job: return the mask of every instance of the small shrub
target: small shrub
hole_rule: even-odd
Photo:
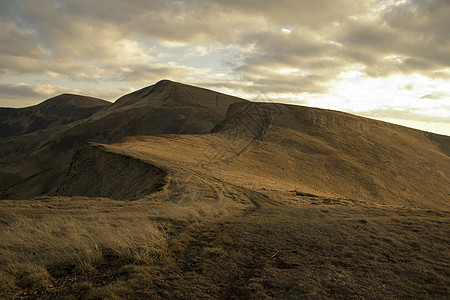
[[[47,267],[48,272],[49,272],[52,277],[56,278],[68,275],[69,274],[75,272],[76,268],[76,267],[75,263],[71,262],[66,262],[60,261],[62,262],[49,263]]]
[[[186,244],[181,241],[177,239],[174,239],[170,241],[169,246],[170,250],[176,253],[180,253],[184,252],[187,246]]]
[[[108,237],[103,240],[102,244],[102,248],[106,249],[109,254],[122,260],[132,262],[138,264],[147,264],[161,259],[166,256],[167,246],[166,235],[150,222],[148,221],[143,221],[143,223],[137,225],[137,227],[126,226],[114,228],[113,232],[109,233]]]
[[[44,289],[51,285],[52,279],[50,275],[46,269],[42,266],[37,265],[33,264],[27,264],[20,267],[24,267],[18,269],[16,275],[17,283],[20,287],[25,288],[30,288],[34,290],[39,290]]]

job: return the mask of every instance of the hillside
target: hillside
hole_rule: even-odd
[[[0,139],[2,196],[0,203],[0,298],[79,299],[261,299],[272,298],[295,299],[394,299],[444,299],[450,292],[450,210],[450,137],[416,130],[335,111],[274,103],[256,103],[191,86],[165,80],[123,97],[86,118]]]
[[[214,129],[215,133],[199,135],[169,135],[129,138],[123,143],[103,146],[131,157],[143,158],[155,164],[164,165],[169,170],[187,169],[196,174],[207,174],[223,181],[255,190],[290,198],[294,192],[330,197],[354,204],[372,204],[416,208],[449,209],[450,183],[450,158],[440,150],[447,147],[449,138],[347,114],[325,110],[285,105],[256,103],[243,104],[243,109],[230,108],[228,116]]]
[[[241,127],[240,123],[245,124],[252,124],[263,111],[270,116],[270,124],[265,126],[265,133],[256,147],[246,155],[242,155],[232,165],[250,178],[253,187],[257,188],[261,182],[267,182],[269,188],[287,190],[298,189],[316,194],[353,199],[372,203],[419,207],[449,208],[450,183],[450,160],[448,154],[450,138],[339,112],[288,105],[270,104],[261,104],[256,106],[259,113],[250,109],[233,109],[239,113],[231,113],[222,125],[228,137],[235,129],[226,127],[236,118],[242,120],[233,127]]]
[[[235,102],[245,102],[245,100],[195,87],[164,80],[152,86],[119,98],[114,104],[103,107],[88,118],[57,126],[49,126],[44,130],[22,135],[11,136],[0,139],[0,165],[3,170],[0,177],[16,179],[3,182],[0,187],[4,189],[1,198],[23,199],[53,192],[68,168],[73,155],[78,148],[89,142],[119,142],[128,136],[145,135],[156,135],[166,133],[209,133],[215,125],[225,117],[229,105]],[[60,112],[64,118],[69,119],[72,111]],[[54,103],[54,99],[50,99],[39,105],[44,106],[47,102]]]
[[[135,200],[149,195],[159,190],[164,183],[166,172],[162,169],[137,159],[133,159],[129,156],[126,156],[102,150],[102,147],[94,145],[87,145],[78,150],[75,154],[67,175],[65,179],[58,188],[55,193],[58,195],[68,195],[73,196],[82,195],[90,197],[104,197],[117,200]]]
[[[255,103],[199,88],[165,80],[154,85],[124,96],[109,106],[100,100],[65,95],[51,99],[27,110],[33,118],[45,113],[50,117],[52,113],[60,116],[60,125],[53,123],[43,130],[22,135],[2,138],[2,172],[4,192],[3,198],[28,198],[54,192],[69,168],[70,161],[76,150],[87,142],[118,143],[131,136],[155,136],[144,143],[138,144],[161,154],[163,159],[168,159],[176,153],[180,154],[179,160],[202,164],[214,169],[226,164],[224,179],[258,189],[263,187],[282,191],[297,190],[319,195],[353,199],[372,203],[419,207],[448,208],[450,162],[449,158],[450,138],[339,112],[283,104]],[[81,109],[94,109],[89,118],[70,121]],[[161,134],[178,134],[169,138],[157,137]],[[152,140],[158,140],[158,145],[152,145]],[[245,183],[239,180],[245,177]],[[216,160],[221,163],[214,165]]]
[[[87,118],[110,105],[110,102],[95,98],[69,94],[63,94],[47,100],[35,106],[24,108],[0,108],[0,137],[5,137],[21,135],[70,123]]]

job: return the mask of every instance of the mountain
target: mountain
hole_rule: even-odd
[[[209,134],[193,135],[177,134],[130,138],[121,143],[103,146],[105,153],[116,153],[140,160],[144,159],[147,163],[168,170],[172,175],[189,170],[190,174],[207,174],[224,182],[267,193],[275,193],[277,197],[288,196],[294,192],[303,195],[332,198],[336,201],[353,205],[359,204],[382,205],[417,208],[449,209],[450,181],[450,159],[448,155],[450,137],[443,136],[339,112],[291,105],[260,103],[235,103],[230,106],[227,116]],[[78,190],[79,195],[85,195],[82,191],[91,189],[79,185]],[[71,173],[82,173],[80,169]],[[71,195],[63,191],[61,195]]]
[[[220,126],[224,130],[237,130],[228,127],[237,117],[241,120],[236,126],[253,123],[263,111],[270,116],[270,122],[256,147],[232,162],[233,166],[244,174],[249,174],[253,187],[265,181],[268,188],[276,188],[280,190],[298,189],[320,195],[338,197],[379,204],[418,207],[450,208],[448,200],[450,193],[450,137],[434,134],[340,112],[291,105],[265,104],[255,105],[259,112],[254,112],[240,104],[233,104],[230,109],[237,112],[228,116]]]
[[[165,134],[163,133],[197,134],[210,132],[213,127],[225,117],[229,105],[236,102],[244,102],[245,100],[215,92],[166,80],[163,80],[151,86],[121,97],[105,110],[98,113],[88,120],[63,132],[48,142],[47,146],[57,151],[65,151],[73,147],[72,143],[77,146],[82,145],[88,141],[117,142],[128,136]]]
[[[120,98],[114,104],[103,106],[87,118],[68,123],[72,116],[73,109],[60,110],[61,120],[60,125],[48,126],[44,130],[31,132],[23,135],[18,134],[5,137],[0,140],[0,164],[3,170],[0,176],[4,178],[14,178],[14,180],[2,181],[3,198],[28,198],[51,192],[56,187],[67,170],[73,155],[78,148],[89,142],[100,142],[107,143],[118,142],[127,136],[164,134],[165,133],[198,134],[210,132],[214,126],[224,118],[230,104],[237,102],[247,102],[245,100],[215,92],[166,80],[163,80],[155,84]],[[34,107],[22,109],[31,113],[29,119],[37,118],[42,107],[52,106],[47,104],[58,102],[54,99],[50,99]],[[14,131],[12,125],[3,131]]]
[[[24,108],[0,108],[0,137],[6,137],[26,134],[37,131],[70,123],[90,117],[93,114],[103,109],[111,104],[110,102],[95,98],[70,94],[63,94],[47,100],[35,106]]]
[[[42,298],[113,298],[160,299],[175,298],[252,299],[275,298],[298,299],[397,298],[444,299],[449,293],[450,229],[450,137],[408,128],[335,111],[284,104],[252,102],[196,87],[165,80],[122,97],[86,117],[69,122],[72,109],[61,112],[58,121],[39,130],[0,137],[0,298],[22,298],[31,295]]]
[[[58,193],[71,196],[76,191],[68,186],[69,178],[62,183],[64,176],[74,176],[74,171],[68,168],[76,150],[88,142],[110,144],[119,143],[122,152],[132,157],[130,149],[144,149],[144,155],[158,158],[159,163],[166,161],[166,165],[176,157],[179,163],[191,162],[191,168],[203,172],[211,172],[226,165],[226,172],[217,175],[220,179],[254,188],[273,189],[286,192],[296,190],[304,193],[376,204],[415,207],[448,208],[450,158],[449,160],[450,137],[430,133],[335,111],[274,103],[255,103],[200,88],[164,80],[151,86],[121,97],[114,103],[101,109],[86,119],[39,132],[25,135],[27,139],[3,140],[7,153],[2,155],[3,168],[17,183],[9,186],[3,193],[3,198],[26,198],[44,194]],[[92,196],[92,187],[78,185],[78,194]],[[130,142],[132,136],[155,136],[142,142],[137,138],[135,142]],[[101,168],[95,172],[104,173],[107,169]],[[103,190],[103,196],[114,195]]]

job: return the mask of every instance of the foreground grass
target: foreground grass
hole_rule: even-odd
[[[168,233],[183,230],[186,226],[200,221],[221,217],[239,209],[239,205],[222,197],[212,202],[195,202],[186,197],[186,193],[181,193],[182,201],[163,191],[151,198],[134,201],[116,201],[104,198],[66,197],[46,197],[30,200],[8,200],[0,201],[0,298],[29,297],[60,297],[54,295],[95,298],[113,298],[114,293],[109,287],[112,283],[126,278],[130,271],[130,266],[152,266],[156,264],[169,266],[168,249]],[[134,289],[129,287],[120,288],[122,296],[133,293]],[[212,197],[207,191],[202,191],[204,195]],[[120,284],[115,283],[115,292]]]
[[[224,215],[220,218],[209,218],[204,215],[188,218],[179,212],[153,215],[142,204],[87,200],[78,203],[49,199],[43,206],[27,207],[31,202],[16,202],[10,207],[3,203],[4,210],[0,211],[0,247],[1,253],[0,290],[4,298],[97,299],[168,299],[229,298],[262,299],[267,298],[304,299],[343,298],[382,299],[402,298],[415,299],[445,299],[450,291],[450,228],[448,212],[401,208],[339,204],[328,201],[323,202],[300,195],[299,205],[286,205],[269,201],[260,194],[247,192],[258,207],[232,215]],[[45,205],[53,208],[44,209]]]
[[[130,263],[138,265],[147,264],[160,259],[166,255],[167,244],[166,235],[156,224],[148,219],[136,217],[125,220],[110,219],[105,216],[97,216],[93,214],[80,216],[56,215],[47,215],[39,218],[26,216],[14,216],[12,221],[0,228],[0,283],[3,296],[11,295],[20,290],[26,290],[43,291],[54,286],[58,278],[70,275],[89,276],[97,273],[99,268],[107,262],[114,262],[117,266]]]

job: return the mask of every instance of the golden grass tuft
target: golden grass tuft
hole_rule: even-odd
[[[22,216],[16,216],[14,220],[0,229],[0,281],[0,286],[12,286],[13,279],[21,288],[44,289],[51,284],[52,278],[50,274],[62,275],[66,272],[89,273],[94,271],[96,266],[105,259],[117,259],[138,264],[147,264],[163,257],[167,249],[166,234],[153,222],[148,219],[139,217],[122,220],[115,220],[102,217],[96,219],[94,215],[80,216],[63,216],[46,216],[41,218]]]
[[[15,279],[12,275],[4,273],[5,272],[0,271],[0,296],[5,296],[11,294],[12,294],[18,290],[18,288],[16,285]]]
[[[45,267],[39,264],[35,263],[29,263],[23,262],[25,263],[20,263],[15,265],[15,273],[14,273],[16,280],[17,284],[21,287],[26,287],[30,288],[34,290],[39,290],[44,289],[48,287],[52,284],[52,278]]]

